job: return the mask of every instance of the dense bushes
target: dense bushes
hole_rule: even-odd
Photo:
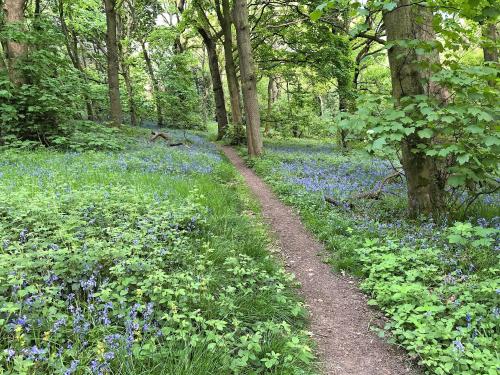
[[[10,142],[15,139],[26,140],[49,145],[51,137],[61,132],[60,126],[70,120],[81,116],[80,111],[83,91],[85,87],[81,78],[73,68],[68,58],[59,52],[65,46],[62,37],[51,23],[41,21],[36,31],[24,32],[14,29],[3,30],[0,39],[11,38],[22,41],[29,46],[28,53],[17,66],[25,82],[20,86],[15,86],[9,80],[6,69],[0,70],[0,143]]]

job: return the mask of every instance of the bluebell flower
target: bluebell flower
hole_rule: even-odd
[[[20,232],[19,237],[19,242],[22,244],[26,243],[27,241],[28,230],[29,229],[25,228]]]
[[[70,375],[76,372],[77,367],[80,361],[78,360],[72,360],[70,364],[70,367],[65,370],[64,375]]]
[[[453,340],[454,350],[458,351],[459,352],[464,352],[465,348],[460,340]]]
[[[11,360],[14,356],[16,353],[16,351],[14,349],[10,348],[6,349],[5,348],[4,352],[7,356],[6,359],[7,361],[11,361]]]

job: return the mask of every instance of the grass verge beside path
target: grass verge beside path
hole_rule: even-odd
[[[361,288],[372,297],[370,304],[378,306],[390,319],[381,335],[391,332],[390,340],[402,345],[432,374],[493,375],[499,372],[500,315],[499,218],[495,217],[500,203],[499,195],[486,197],[474,208],[474,215],[462,222],[409,221],[405,215],[406,195],[404,181],[392,181],[384,187],[383,199],[377,200],[355,200],[354,208],[333,206],[325,202],[324,195],[332,196],[341,201],[353,195],[375,189],[382,179],[391,173],[390,165],[357,152],[344,155],[334,146],[315,141],[270,141],[266,146],[266,154],[261,158],[249,160],[249,164],[269,183],[282,200],[298,209],[305,223],[327,247],[331,254],[331,262],[334,268],[362,277]]]
[[[314,361],[305,327],[305,311],[292,290],[293,280],[269,254],[267,236],[262,226],[247,211],[256,210],[233,167],[220,156],[213,146],[197,136],[190,135],[192,147],[169,148],[160,143],[152,145],[145,143],[146,131],[136,134],[137,138],[126,151],[65,153],[46,150],[24,151],[2,151],[0,161],[0,373],[31,374],[169,374],[184,375],[231,374],[315,374]]]

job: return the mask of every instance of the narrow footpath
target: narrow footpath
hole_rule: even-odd
[[[325,249],[305,228],[296,214],[277,199],[270,189],[253,171],[249,169],[233,149],[229,147],[222,147],[223,152],[241,173],[254,194],[261,203],[263,215],[277,239],[287,270],[293,273],[301,284],[300,292],[304,299],[310,313],[311,331],[317,344],[325,375],[398,375],[419,373],[411,364],[405,352],[385,342],[370,330],[370,325],[378,316],[366,305],[366,297],[358,290],[355,281],[332,272],[330,267],[321,260]]]

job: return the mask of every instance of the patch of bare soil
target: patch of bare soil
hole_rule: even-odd
[[[263,215],[277,239],[287,269],[294,274],[301,285],[301,292],[310,313],[311,331],[318,345],[319,355],[326,375],[399,375],[420,373],[411,362],[405,352],[387,343],[370,330],[370,326],[381,319],[380,315],[367,306],[365,295],[359,291],[355,280],[332,272],[331,267],[321,261],[321,257],[325,255],[323,247],[305,228],[296,214],[276,198],[269,188],[254,172],[250,170],[232,148],[223,146],[222,150],[243,176],[253,193],[261,203]]]

